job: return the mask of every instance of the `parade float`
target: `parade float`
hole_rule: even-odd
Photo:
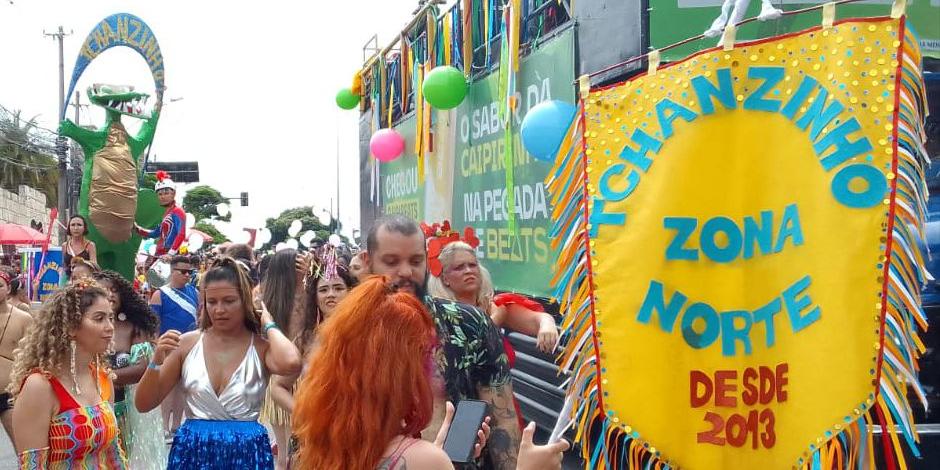
[[[926,407],[939,401],[934,369],[921,369],[918,359],[936,348],[924,334],[933,311],[922,308],[921,290],[933,288],[928,252],[927,138],[937,133],[924,120],[939,98],[932,88],[940,60],[940,6],[923,2],[753,2],[706,2],[588,2],[460,2],[442,10],[430,2],[388,47],[377,50],[336,99],[341,109],[360,109],[362,230],[383,214],[402,213],[424,222],[447,220],[460,231],[469,226],[479,240],[478,257],[491,271],[497,290],[525,293],[560,312],[564,348],[552,366],[511,335],[523,357],[513,379],[524,413],[554,438],[564,433],[577,442],[585,468],[915,468],[939,456]],[[466,85],[455,79],[451,69],[462,70]]]

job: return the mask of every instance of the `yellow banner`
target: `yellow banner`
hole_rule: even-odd
[[[907,236],[920,220],[921,185],[916,156],[898,144],[920,124],[903,124],[917,87],[902,93],[905,60],[919,64],[916,48],[905,42],[903,19],[880,18],[844,22],[783,37],[707,51],[612,87],[591,92],[583,102],[582,134],[586,179],[584,227],[589,235],[584,286],[572,286],[579,274],[561,274],[560,297],[568,312],[569,354],[561,361],[578,367],[573,387],[584,387],[580,418],[583,431],[594,434],[584,452],[593,466],[629,467],[598,448],[629,440],[652,458],[689,469],[786,469],[832,457],[831,441],[846,429],[864,430],[872,406],[901,394],[879,411],[900,422],[909,411],[898,376],[917,358],[916,346],[896,352],[903,364],[882,378],[892,317],[920,321],[917,303],[918,253]],[[556,197],[555,220],[563,225],[574,220]],[[578,174],[576,163],[562,163],[555,175]],[[865,437],[850,440],[856,453]],[[592,299],[580,308],[580,292]],[[592,317],[582,322],[577,311]]]

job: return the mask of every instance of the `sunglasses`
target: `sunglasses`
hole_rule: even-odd
[[[183,269],[175,268],[171,270],[181,273],[179,274],[190,275],[191,275],[197,272],[197,270],[195,269]]]

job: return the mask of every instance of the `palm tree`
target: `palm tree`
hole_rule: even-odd
[[[57,200],[58,171],[56,165],[54,144],[40,136],[35,116],[27,120],[22,119],[22,111],[18,110],[10,112],[0,106],[0,187],[15,192],[20,185],[26,185],[34,188],[45,194],[48,208],[54,206]]]

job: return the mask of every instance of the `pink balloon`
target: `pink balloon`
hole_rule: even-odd
[[[394,129],[385,128],[378,131],[373,135],[370,141],[370,149],[373,155],[381,162],[389,162],[397,158],[403,153],[405,146],[405,142],[402,136]]]

